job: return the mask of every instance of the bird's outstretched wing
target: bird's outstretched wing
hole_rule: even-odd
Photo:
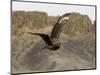
[[[27,33],[40,36],[45,42],[47,45],[52,45],[52,43],[48,35],[44,34],[38,33],[27,32]]]
[[[54,26],[51,33],[51,37],[50,38],[55,41],[57,41],[59,38],[61,31],[62,33],[63,27],[68,20],[69,18],[70,13],[67,14],[65,14],[60,17],[59,18],[55,25]]]

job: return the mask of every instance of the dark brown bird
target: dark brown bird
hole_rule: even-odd
[[[65,14],[60,17],[59,18],[55,25],[54,26],[52,30],[50,38],[48,35],[40,33],[35,33],[29,32],[27,33],[32,34],[40,36],[45,42],[47,46],[44,47],[44,50],[46,48],[52,50],[58,50],[56,49],[60,48],[61,44],[59,41],[60,33],[61,33],[66,22],[68,22],[69,16],[71,13],[66,13],[68,14]]]

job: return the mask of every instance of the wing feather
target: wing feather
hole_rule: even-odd
[[[35,33],[29,32],[27,33],[37,35],[39,36],[44,40],[46,44],[51,45],[52,45],[52,43],[48,35],[39,33]]]
[[[64,16],[59,17],[58,21],[57,22],[54,26],[51,33],[51,39],[57,41],[59,38],[60,34],[62,31],[64,26],[68,20],[69,17],[67,16],[70,15],[69,13],[67,14],[62,15]]]

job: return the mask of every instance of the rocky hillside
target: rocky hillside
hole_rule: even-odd
[[[78,13],[72,13],[72,15],[70,15],[70,17],[69,21],[65,26],[64,32],[67,34],[70,34],[75,35],[76,34],[77,35],[78,34],[90,32],[92,28],[92,23],[90,19],[87,15],[82,15]]]
[[[40,37],[27,34],[26,32],[30,31],[33,32],[40,32],[45,33],[50,35],[52,28],[56,22],[59,17],[60,16],[48,16],[47,13],[43,12],[38,12],[36,11],[32,12],[16,11],[18,12],[13,12],[12,21],[13,25],[12,23],[12,69],[13,73],[26,72],[34,72],[39,71],[37,72],[44,71],[51,71],[62,70],[66,70],[85,69],[91,69],[95,68],[95,35],[94,31],[92,31],[95,26],[94,25],[93,26],[91,21],[87,15],[83,15],[78,13],[73,13],[70,16],[69,22],[66,24],[60,38],[61,42],[62,45],[60,49],[54,52],[47,49],[43,49],[42,47],[46,45]]]
[[[47,13],[43,12],[36,12],[38,11],[31,12],[17,11],[18,12],[13,12],[13,17],[12,15],[13,20],[12,18],[13,22],[13,26],[12,24],[13,28],[13,33],[15,34],[17,32],[21,32],[24,27],[24,31],[25,29],[26,28],[32,30],[45,27],[47,26],[54,25],[59,17],[60,16],[48,16]],[[72,15],[70,17],[69,23],[65,25],[64,33],[65,32],[67,34],[73,34],[71,33],[75,34],[87,32],[91,31],[92,27],[92,23],[90,19],[87,15],[82,15],[78,13],[72,13]],[[21,31],[17,31],[19,30],[21,29]]]
[[[41,12],[41,13],[36,11],[32,12],[16,11],[18,12],[13,12],[13,17],[12,15],[13,20],[12,18],[13,22],[13,31],[14,35],[17,31],[18,32],[19,29],[22,29],[26,27],[27,28],[31,29],[31,30],[35,28],[41,28],[46,26],[47,24],[47,16],[48,18],[47,13],[43,12]],[[20,30],[20,32],[21,32],[21,31]]]

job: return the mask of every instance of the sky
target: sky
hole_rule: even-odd
[[[65,4],[67,5],[61,4],[52,4],[42,3],[38,3],[34,2],[36,3],[32,2],[21,2],[13,1],[12,4],[12,11],[39,11],[48,12],[46,13],[50,16],[54,16],[63,15],[64,13],[75,12],[85,15],[88,15],[89,17],[92,21],[92,23],[95,19],[95,6],[84,6],[80,5],[82,6],[78,5],[71,5],[67,4],[69,5]]]

